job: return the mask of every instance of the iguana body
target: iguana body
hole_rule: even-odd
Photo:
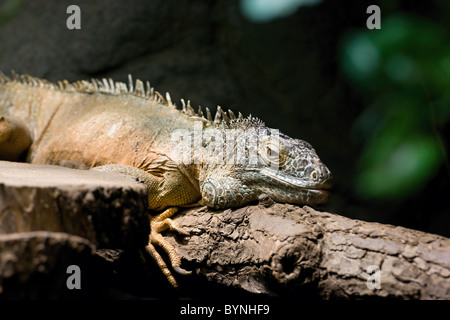
[[[82,169],[98,168],[102,170],[115,171],[139,177],[148,187],[149,209],[160,211],[166,209],[162,214],[151,219],[152,232],[147,250],[158,263],[172,284],[176,285],[175,280],[152,245],[160,246],[169,253],[172,265],[177,271],[181,271],[179,258],[174,249],[161,237],[160,232],[169,228],[185,233],[168,218],[180,207],[200,202],[214,208],[241,206],[257,198],[259,194],[264,193],[279,201],[303,204],[311,204],[325,202],[329,194],[322,190],[330,187],[331,175],[308,143],[279,134],[280,144],[275,145],[264,137],[259,144],[246,146],[234,161],[210,161],[223,156],[223,148],[211,147],[217,140],[218,134],[237,129],[240,136],[246,136],[248,132],[266,128],[262,122],[254,118],[235,117],[232,112],[225,113],[219,107],[214,121],[207,109],[206,119],[200,111],[196,113],[183,101],[183,109],[178,111],[168,95],[166,100],[147,83],[146,89],[140,80],[127,85],[106,80],[81,81],[71,84],[64,82],[55,84],[28,76],[16,76],[12,80],[0,73],[0,159],[13,160],[23,159],[28,162],[59,165]],[[190,143],[192,154],[191,161],[186,161],[186,157],[174,143],[174,132],[181,131]],[[215,137],[205,136],[197,144],[194,128],[201,129],[216,128]],[[263,160],[251,165],[241,160],[249,156],[253,150]],[[225,152],[227,156],[238,148],[237,142],[230,143]],[[270,161],[274,157],[282,160],[274,167]]]

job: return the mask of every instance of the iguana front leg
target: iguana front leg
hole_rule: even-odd
[[[181,260],[176,250],[160,233],[168,229],[178,232],[184,235],[189,235],[188,232],[180,227],[170,218],[177,212],[179,207],[191,206],[190,204],[196,205],[199,196],[194,192],[195,190],[183,176],[178,172],[166,173],[165,177],[157,177],[143,170],[131,166],[111,164],[93,168],[93,170],[113,172],[129,175],[136,177],[146,185],[148,190],[148,197],[149,209],[158,209],[168,207],[161,213],[154,216],[149,214],[150,222],[150,229],[149,242],[145,249],[157,264],[173,287],[178,287],[177,283],[170,270],[155,247],[160,247],[166,252],[170,260],[172,268],[178,273],[184,275],[191,273],[181,268]]]

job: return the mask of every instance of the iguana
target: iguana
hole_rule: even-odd
[[[135,176],[148,187],[148,209],[160,214],[150,216],[150,235],[146,250],[156,262],[171,284],[176,287],[177,283],[170,270],[155,248],[160,247],[168,254],[173,270],[182,274],[190,273],[181,268],[181,261],[174,247],[163,238],[160,232],[169,229],[188,235],[170,218],[181,207],[203,205],[213,208],[238,207],[257,199],[260,194],[267,194],[276,201],[300,204],[311,204],[322,203],[327,200],[331,183],[331,173],[321,161],[310,144],[302,140],[291,138],[275,130],[269,129],[258,119],[251,116],[244,118],[240,112],[237,116],[230,110],[226,112],[219,106],[214,118],[207,107],[204,116],[202,108],[195,112],[190,103],[181,100],[182,108],[178,110],[168,94],[164,97],[147,83],[129,78],[129,85],[109,79],[73,82],[63,81],[53,83],[27,75],[14,75],[10,78],[0,72],[0,160],[24,160],[31,163],[59,165],[82,169],[91,169],[116,172]]]

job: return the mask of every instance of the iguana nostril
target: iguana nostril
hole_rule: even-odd
[[[311,174],[312,179],[317,180],[318,176],[317,171],[314,170]]]

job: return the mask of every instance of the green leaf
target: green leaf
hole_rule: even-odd
[[[364,167],[363,171],[358,175],[356,183],[356,192],[363,198],[370,198],[380,200],[388,200],[405,196],[418,190],[428,179],[434,175],[441,164],[443,160],[441,147],[438,140],[434,136],[423,134],[424,135],[412,136],[397,144],[383,161],[377,161]],[[374,150],[375,156],[378,151]]]

